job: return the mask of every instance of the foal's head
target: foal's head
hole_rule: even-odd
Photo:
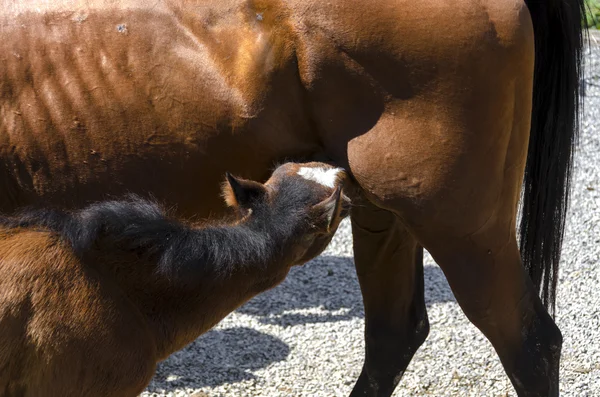
[[[342,193],[342,186],[347,177],[343,170],[326,164],[313,162],[301,164],[295,163],[286,163],[278,167],[265,184],[238,178],[228,174],[223,191],[226,202],[238,212],[240,218],[257,227],[264,227],[265,232],[273,233],[276,241],[285,241],[280,248],[284,261],[292,265],[302,264],[319,255],[330,242],[341,220],[348,215],[350,200]]]

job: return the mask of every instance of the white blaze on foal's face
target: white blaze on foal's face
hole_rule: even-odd
[[[338,177],[338,174],[344,171],[340,168],[334,168],[310,167],[300,167],[297,174],[308,180],[316,182],[322,185],[330,188],[334,188]]]

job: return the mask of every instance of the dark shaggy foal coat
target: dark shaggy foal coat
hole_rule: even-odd
[[[280,167],[265,185],[228,176],[225,194],[227,201],[239,211],[241,219],[235,222],[193,227],[170,218],[156,204],[134,197],[121,201],[102,202],[73,213],[50,210],[30,211],[13,218],[0,218],[0,396],[136,396],[145,388],[154,373],[157,362],[188,344],[250,298],[282,281],[291,266],[301,264],[319,254],[328,244],[345,212],[345,199],[339,186],[331,188],[301,176],[295,163]]]

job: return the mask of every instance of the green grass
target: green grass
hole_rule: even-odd
[[[586,0],[587,11],[584,23],[586,27],[600,29],[600,0]]]

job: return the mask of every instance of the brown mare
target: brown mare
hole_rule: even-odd
[[[426,248],[443,270],[463,311],[493,344],[519,396],[557,396],[562,335],[547,310],[553,308],[574,144],[577,136],[582,36],[580,20],[584,0],[374,0],[124,0],[117,2],[106,0],[2,0],[0,43],[0,210],[7,211],[32,203],[82,204],[109,194],[151,192],[160,200],[177,206],[178,215],[218,214],[224,209],[218,198],[219,177],[227,170],[255,180],[265,180],[273,163],[286,159],[322,159],[348,169],[357,190],[353,199],[364,201],[352,214],[355,261],[365,306],[365,364],[351,396],[390,396],[412,357],[430,332],[423,295],[422,248]],[[516,221],[521,192],[523,199],[519,246]]]
[[[344,175],[338,169],[311,164],[300,165],[289,163],[278,168],[266,184],[227,177],[226,200],[241,213],[240,220],[232,223],[213,223],[194,228],[168,217],[156,204],[137,198],[120,201],[103,201],[71,213],[49,210],[30,211],[12,218],[0,218],[0,382],[0,395],[7,397],[60,396],[135,397],[144,390],[153,375],[157,362],[191,342],[253,296],[274,286],[284,279],[291,266],[303,264],[321,253],[330,241],[348,209],[347,199],[340,193]],[[325,175],[327,186],[316,182]]]

